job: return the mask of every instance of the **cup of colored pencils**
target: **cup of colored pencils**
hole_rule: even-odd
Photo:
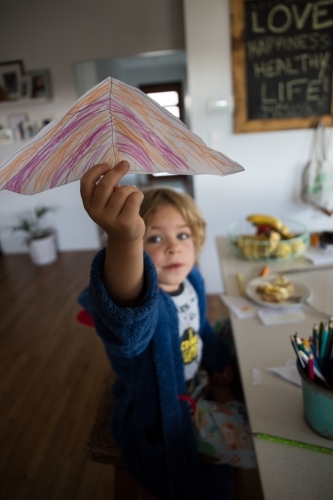
[[[329,322],[322,322],[313,326],[312,334],[308,339],[302,338],[296,334],[290,337],[291,343],[295,351],[297,358],[297,367],[301,377],[302,383],[304,414],[305,419],[310,428],[320,435],[329,439],[333,439],[333,317],[331,317]]]

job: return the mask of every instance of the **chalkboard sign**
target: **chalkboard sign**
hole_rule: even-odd
[[[315,126],[321,118],[327,125],[331,125],[332,105],[333,32],[333,0],[230,0],[232,19],[233,74],[235,102],[235,132],[241,132],[299,128]]]

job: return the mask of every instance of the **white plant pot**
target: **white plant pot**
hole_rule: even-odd
[[[32,240],[29,245],[29,252],[33,263],[37,265],[46,265],[54,262],[57,258],[56,240],[54,234],[52,234],[40,239]]]

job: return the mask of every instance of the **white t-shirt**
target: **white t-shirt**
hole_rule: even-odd
[[[185,380],[188,381],[193,378],[200,365],[202,354],[202,341],[199,334],[200,318],[199,313],[198,298],[195,290],[189,281],[186,278],[185,280],[180,289],[180,290],[170,295],[175,304],[178,313],[179,333],[181,341],[181,349],[184,365]]]

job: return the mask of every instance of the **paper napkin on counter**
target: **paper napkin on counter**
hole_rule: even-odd
[[[244,319],[253,317],[257,315],[258,311],[258,307],[254,305],[251,301],[241,297],[233,297],[223,294],[220,295],[222,300],[229,309],[235,314],[238,319]]]
[[[294,384],[300,387],[301,387],[301,378],[298,372],[296,365],[296,360],[288,360],[283,367],[279,367],[267,368],[267,372],[268,371],[275,374],[279,376],[285,380]]]
[[[314,265],[327,265],[332,264],[333,266],[333,254],[328,253],[321,249],[319,248],[311,247],[304,253],[304,257],[311,261]]]
[[[265,325],[273,325],[297,322],[303,320],[305,317],[304,312],[299,308],[300,304],[293,306],[295,307],[278,309],[268,308],[260,308],[248,300],[242,297],[232,297],[222,293],[220,296],[222,300],[228,308],[230,310],[235,314],[238,319],[246,319],[254,317],[258,315],[261,321]]]
[[[292,323],[304,320],[305,316],[304,312],[298,307],[294,307],[290,308],[283,308],[279,309],[267,308],[260,308],[258,311],[258,315],[261,321],[264,325],[269,326],[283,324]]]

